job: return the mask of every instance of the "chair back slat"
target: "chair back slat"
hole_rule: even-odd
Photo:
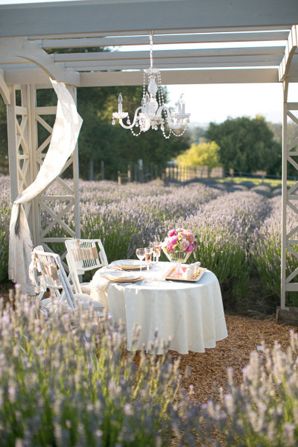
[[[81,293],[79,276],[84,275],[86,272],[97,269],[108,264],[107,258],[105,252],[102,242],[98,239],[91,240],[87,239],[71,239],[64,241],[67,249],[67,260],[72,280],[77,293]]]
[[[38,249],[34,249],[32,255],[32,261],[33,269],[35,269],[35,278],[38,278],[40,292],[42,296],[48,289],[52,296],[57,298],[61,301],[66,301],[69,307],[73,309],[75,306],[74,298],[71,287],[59,255]]]

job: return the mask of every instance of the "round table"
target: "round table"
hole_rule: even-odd
[[[217,277],[212,272],[207,270],[198,282],[186,282],[168,281],[164,279],[172,264],[167,262],[160,262],[152,265],[149,271],[133,272],[137,275],[141,274],[144,280],[136,283],[114,283],[103,280],[103,276],[108,272],[110,268],[104,268],[97,271],[90,284],[92,297],[103,301],[114,320],[122,320],[126,326],[128,350],[144,349],[150,352],[161,354],[167,349],[174,350],[181,354],[186,354],[190,351],[197,352],[204,352],[206,348],[214,348],[217,341],[224,339],[227,335],[227,331],[220,287]],[[139,330],[137,341],[135,336],[136,326]],[[155,340],[154,348],[151,344]]]

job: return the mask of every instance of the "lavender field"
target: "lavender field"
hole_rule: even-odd
[[[80,182],[81,207],[81,228],[82,238],[102,238],[109,261],[122,258],[135,257],[135,249],[148,243],[155,238],[163,239],[169,228],[179,225],[193,230],[197,234],[198,246],[195,256],[202,264],[216,273],[222,286],[225,305],[239,311],[248,309],[252,302],[254,307],[259,306],[258,311],[272,312],[278,302],[279,292],[280,258],[280,190],[273,191],[267,186],[259,186],[252,189],[239,185],[231,189],[222,184],[215,184],[211,187],[200,184],[191,184],[187,186],[165,186],[159,181],[145,184],[130,184],[121,186],[112,182]],[[7,247],[9,216],[9,179],[3,176],[0,180],[1,193],[0,236],[1,257],[0,278],[3,282],[7,277]],[[69,213],[68,222],[71,227],[73,217]],[[60,233],[60,229],[56,228],[53,234]]]
[[[133,354],[126,351],[125,332],[121,326],[110,321],[103,322],[90,310],[76,309],[72,314],[63,312],[62,308],[50,318],[39,312],[39,305],[35,298],[21,297],[17,288],[13,307],[0,298],[0,432],[2,445],[13,447],[49,446],[66,447],[175,447],[194,447],[198,445],[214,447],[296,446],[298,438],[297,387],[297,366],[298,336],[293,331],[287,351],[277,343],[272,347],[262,345],[260,352],[253,351],[243,373],[242,384],[237,383],[230,368],[226,389],[221,389],[218,401],[209,400],[207,404],[193,400],[193,388],[186,389],[182,385],[182,375],[190,373],[180,368],[179,360],[168,356],[149,356],[140,351],[137,361]],[[279,234],[280,196],[265,188],[230,190],[224,187],[197,185],[166,187],[159,183],[120,186],[110,182],[81,182],[82,234],[87,237],[100,237],[104,242],[109,260],[133,256],[136,246],[147,243],[155,237],[163,238],[170,227],[177,225],[192,229],[197,234],[198,244],[196,258],[218,275],[224,294],[225,306],[241,311],[248,310],[252,302],[264,311],[272,311],[279,294],[279,263],[280,255]],[[0,216],[1,281],[6,282],[9,215],[9,178],[0,178]]]

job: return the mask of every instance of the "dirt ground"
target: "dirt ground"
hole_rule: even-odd
[[[194,393],[193,398],[202,403],[211,399],[216,401],[219,396],[219,391],[220,387],[226,388],[227,382],[227,368],[232,367],[234,371],[234,378],[237,383],[242,382],[242,371],[249,361],[250,352],[254,350],[264,341],[267,346],[272,346],[275,340],[279,342],[285,349],[289,343],[289,334],[290,330],[298,331],[298,327],[277,323],[274,316],[264,319],[255,319],[250,317],[234,315],[226,315],[228,331],[228,337],[218,343],[215,349],[209,349],[204,353],[190,353],[186,355],[179,355],[173,351],[170,353],[173,358],[180,357],[180,370],[183,376],[182,382],[183,388],[188,389],[192,384]]]

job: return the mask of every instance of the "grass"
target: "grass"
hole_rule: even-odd
[[[222,179],[218,179],[219,184],[220,183],[233,183],[238,184],[250,182],[254,184],[254,186],[264,185],[268,185],[272,188],[281,187],[282,185],[282,180],[280,179],[274,179],[255,177],[226,177]],[[294,180],[288,180],[288,185],[291,186],[295,184],[297,182]]]

